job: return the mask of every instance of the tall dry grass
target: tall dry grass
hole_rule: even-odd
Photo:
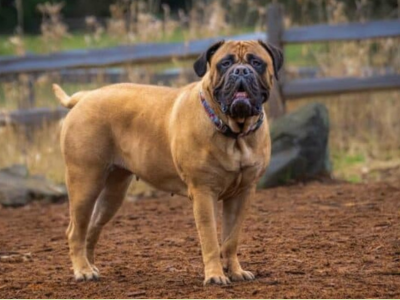
[[[63,182],[64,178],[64,165],[60,154],[59,137],[60,124],[58,122],[53,124],[46,124],[39,129],[27,128],[18,128],[10,126],[0,127],[0,139],[1,143],[0,152],[0,167],[5,167],[14,164],[22,164],[27,166],[31,173],[36,174],[45,174],[57,182]]]
[[[60,50],[61,42],[63,38],[68,37],[68,29],[66,25],[62,22],[61,17],[61,11],[64,5],[64,2],[55,3],[46,2],[46,3],[37,5],[37,8],[40,12],[42,14],[41,33],[43,41],[43,45],[47,52],[52,52]]]

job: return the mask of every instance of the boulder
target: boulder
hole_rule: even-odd
[[[0,170],[0,204],[3,206],[21,206],[26,204],[33,200],[44,200],[54,202],[58,201],[67,197],[67,195],[65,187],[55,184],[44,177],[35,175],[36,176],[30,176],[26,167],[22,165],[14,165]]]
[[[261,179],[259,183],[259,188],[266,188],[286,183],[290,181],[308,179],[323,175],[328,175],[331,171],[331,164],[329,158],[328,142],[329,130],[329,117],[327,109],[325,105],[318,103],[312,103],[304,106],[294,112],[287,114],[273,122],[271,128],[272,151],[271,162],[266,172]]]

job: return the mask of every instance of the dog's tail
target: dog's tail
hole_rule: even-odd
[[[55,94],[55,95],[60,101],[63,106],[67,108],[72,108],[76,105],[79,100],[80,97],[76,97],[78,93],[73,95],[74,96],[69,96],[59,85],[55,84],[53,84],[53,90]]]

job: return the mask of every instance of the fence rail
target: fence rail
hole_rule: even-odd
[[[10,112],[0,112],[0,126],[13,125],[39,125],[45,122],[54,121],[58,120],[64,117],[68,113],[67,109],[61,107],[53,108],[34,108],[22,110],[18,110]]]
[[[323,42],[358,40],[378,38],[386,38],[400,35],[400,19],[396,20],[373,21],[362,23],[356,23],[333,25],[329,25],[325,24],[293,28],[284,31],[282,38],[282,43],[300,43]]]
[[[136,64],[162,62],[169,61],[174,58],[183,59],[193,58],[199,55],[211,44],[221,39],[243,40],[262,39],[268,38],[267,34],[259,31],[254,33],[242,34],[229,37],[210,38],[183,43],[159,43],[128,45],[104,49],[76,50],[44,55],[32,55],[17,57],[10,57],[0,60],[0,78],[6,76],[20,73],[45,72],[74,68],[83,68],[104,67],[132,63]],[[389,21],[377,21],[362,23],[354,23],[339,25],[318,25],[286,29],[281,38],[281,42],[285,44],[296,43],[319,42],[357,40],[376,38],[382,38],[400,36],[400,20],[393,20]]]
[[[290,81],[283,85],[283,94],[289,99],[327,95],[332,95],[346,93],[365,92],[369,91],[398,89],[400,85],[400,74],[392,74],[388,75],[377,75],[363,78],[357,77],[327,78],[301,79]]]
[[[107,67],[116,65],[152,63],[169,61],[174,58],[179,59],[193,58],[201,54],[210,44],[223,38],[237,40],[266,39],[271,43],[284,48],[287,44],[298,43],[344,41],[394,37],[400,37],[400,19],[335,25],[318,25],[286,29],[283,25],[283,7],[279,4],[273,3],[268,6],[267,12],[269,33],[258,32],[226,37],[211,38],[182,43],[164,43],[140,44],[103,49],[81,50],[70,51],[44,55],[29,55],[21,57],[6,57],[0,58],[0,81],[9,80],[22,73],[33,74],[70,69],[78,69]],[[291,80],[280,83],[280,88],[276,96],[270,102],[270,110],[273,117],[277,117],[285,112],[285,99],[343,93],[400,88],[400,74],[392,74],[388,75],[375,75],[371,77],[361,78],[346,77],[342,78],[320,78]],[[65,109],[34,108],[27,110],[20,110],[8,113],[0,113],[0,126],[7,124],[36,124],[48,119],[53,120],[64,117],[66,113]]]
[[[44,55],[31,55],[23,57],[14,57],[7,60],[0,60],[0,78],[9,75],[14,75],[20,73],[30,73],[56,71],[64,69],[104,67],[127,64],[129,63],[136,64],[167,62],[173,59],[188,59],[197,57],[211,44],[222,39],[241,40],[265,39],[267,34],[260,32],[256,32],[228,37],[211,38],[193,41],[185,43],[160,43],[129,45],[103,49],[81,50],[77,50]]]

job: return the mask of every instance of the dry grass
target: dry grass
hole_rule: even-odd
[[[38,130],[28,128],[24,129],[19,128],[14,128],[10,126],[0,128],[0,139],[2,142],[0,153],[0,167],[5,167],[14,164],[23,164],[27,166],[31,173],[36,174],[44,174],[57,182],[63,182],[64,178],[64,166],[60,151],[59,140],[59,131],[60,127],[59,123],[46,125]]]
[[[62,22],[61,17],[61,11],[64,5],[63,1],[59,3],[55,3],[46,2],[46,3],[37,5],[37,9],[41,12],[42,16],[41,31],[43,42],[43,46],[48,52],[52,52],[60,50],[60,43],[62,39],[69,36],[67,26]]]
[[[336,176],[354,181],[384,179],[388,174],[379,170],[398,168],[400,153],[400,91],[361,93],[300,100],[288,103],[288,109],[292,110],[311,101],[323,102],[328,107],[331,121],[330,146]],[[174,40],[177,32],[183,35],[185,40],[218,35],[228,34],[251,20],[258,30],[264,30],[265,6],[253,1],[253,5],[246,5],[246,1],[242,0],[229,1],[227,7],[222,6],[221,1],[215,0],[206,5],[204,1],[195,1],[191,11],[180,11],[177,17],[172,16],[169,6],[164,5],[161,12],[154,11],[158,1],[134,1],[129,4],[125,1],[118,1],[110,7],[111,17],[104,28],[92,15],[86,19],[87,29],[85,39],[87,46],[94,46],[111,37],[118,39],[118,43],[128,43],[158,40]],[[318,76],[367,76],[389,72],[395,73],[400,71],[400,60],[399,39],[382,39],[370,41],[338,43],[318,45],[303,45],[300,53],[296,54],[296,61],[310,61],[310,56],[320,70]],[[32,130],[28,138],[27,133],[11,128],[0,128],[0,141],[4,144],[0,148],[0,167],[16,163],[27,164],[32,173],[42,173],[61,183],[63,179],[64,167],[60,154],[58,138],[58,124],[51,124],[39,130]],[[310,23],[312,18],[306,9],[310,3],[319,7],[321,16],[318,20],[333,24],[345,22],[352,16],[351,21],[361,21],[370,19],[369,1],[363,0],[358,1],[357,11],[350,15],[345,3],[333,0],[322,1],[304,0],[302,8],[304,23]],[[61,17],[61,6],[47,4],[41,8],[43,15],[42,35],[49,51],[55,50],[61,39],[68,39],[68,34]],[[29,78],[23,74],[15,82],[3,83],[0,89],[0,108],[5,109],[13,109],[27,106]],[[60,82],[60,76],[54,73],[42,75],[35,82],[37,106],[54,106],[58,104],[51,93],[51,82]],[[128,81],[146,83],[150,82],[150,75],[161,70],[160,66],[139,66],[125,65]],[[93,88],[106,84],[101,72],[95,82],[63,85],[68,92]],[[15,48],[15,52],[21,55],[25,54],[24,41],[15,35],[10,42]],[[188,82],[187,75],[183,73],[173,85],[179,86]],[[164,67],[179,67],[188,63],[174,61]],[[134,185],[139,189],[136,193],[143,193],[147,189],[140,185]],[[288,59],[286,67],[294,65],[293,60]],[[292,24],[289,13],[285,24]]]

